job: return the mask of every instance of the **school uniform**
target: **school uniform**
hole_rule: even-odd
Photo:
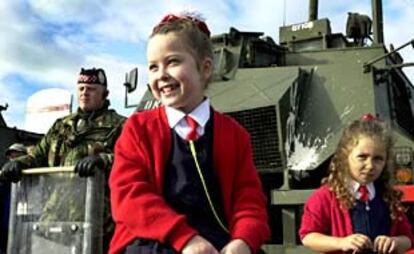
[[[372,241],[378,235],[383,234],[393,236],[405,235],[413,242],[414,238],[412,234],[411,227],[405,214],[403,213],[398,214],[398,219],[391,221],[389,209],[381,197],[380,193],[377,193],[373,184],[368,186],[369,196],[369,200],[367,203],[357,200],[356,206],[350,209],[341,206],[336,197],[334,192],[330,191],[328,185],[323,185],[312,194],[305,204],[301,225],[299,232],[301,240],[309,233],[316,232],[331,236],[340,237],[345,237],[355,233],[360,233],[370,236]],[[358,200],[359,194],[355,191],[359,188],[358,184],[350,184]],[[334,253],[344,253],[340,251]]]
[[[351,181],[351,189],[356,199],[356,203],[354,207],[349,210],[352,223],[353,231],[355,233],[359,233],[367,236],[371,239],[372,243],[378,235],[389,235],[391,224],[390,211],[387,204],[383,201],[382,197],[382,193],[376,193],[376,189],[373,183],[369,183],[366,187],[367,196],[366,201],[361,197],[361,193],[358,191],[361,186],[360,184],[354,181]]]
[[[194,175],[193,161],[188,149],[188,145],[183,140],[189,127],[181,121],[185,115],[167,113],[174,109],[163,107],[134,114],[127,121],[115,148],[115,159],[109,182],[111,190],[111,203],[116,227],[114,236],[111,242],[110,253],[122,253],[126,247],[138,239],[150,239],[171,247],[178,253],[194,235],[200,234],[219,247],[224,243],[217,243],[213,236],[205,235],[212,230],[217,230],[217,234],[228,239],[243,239],[255,252],[270,235],[270,231],[267,222],[266,202],[256,170],[253,164],[251,146],[247,131],[229,117],[211,109],[207,99],[189,114],[201,125],[197,129],[201,137],[195,142],[202,170],[214,203],[229,231],[227,236],[219,227],[209,228],[209,224],[218,225],[205,206],[205,196],[198,183],[192,183],[192,179],[199,181],[198,175]],[[204,223],[200,218],[205,218],[208,223]],[[196,111],[205,112],[200,114]]]

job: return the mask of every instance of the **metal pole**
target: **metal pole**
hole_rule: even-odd
[[[50,167],[38,168],[34,168],[26,169],[22,170],[22,174],[27,175],[36,174],[55,173],[70,172],[74,172],[74,167],[72,166],[68,166],[64,167]]]
[[[384,42],[383,29],[383,19],[382,4],[382,0],[372,0],[372,7],[373,27],[373,40],[374,44],[383,44]]]
[[[371,71],[371,66],[375,63],[381,60],[407,46],[411,44],[414,48],[414,39],[410,41],[391,51],[368,62],[363,64],[364,71],[365,73]],[[401,67],[410,66],[412,65],[409,63],[406,64],[402,64]],[[396,68],[397,65],[391,65],[395,68]]]
[[[317,20],[318,18],[318,0],[309,0],[309,21]]]

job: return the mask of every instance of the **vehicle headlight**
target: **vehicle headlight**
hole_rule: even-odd
[[[412,148],[408,147],[396,147],[395,150],[395,162],[396,166],[395,171],[395,180],[396,180],[398,184],[412,184],[413,182],[413,175],[414,165],[413,156],[413,152]]]
[[[397,165],[402,166],[409,166],[413,161],[413,152],[411,148],[409,147],[397,147],[395,150],[395,161]]]

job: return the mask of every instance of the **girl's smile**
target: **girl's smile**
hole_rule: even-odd
[[[179,88],[179,84],[169,84],[167,85],[166,85],[160,88],[161,93],[165,95],[165,96],[169,96],[169,95],[174,93],[175,90],[176,92]]]

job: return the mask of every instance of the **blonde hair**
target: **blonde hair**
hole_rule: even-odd
[[[402,193],[391,186],[390,179],[394,168],[393,155],[393,146],[394,142],[390,133],[383,123],[376,119],[360,119],[351,123],[343,132],[338,145],[329,166],[329,175],[322,180],[322,184],[327,184],[334,193],[342,205],[349,209],[354,207],[356,203],[355,197],[348,188],[349,170],[348,157],[353,148],[357,145],[361,137],[368,137],[379,141],[384,145],[386,152],[386,162],[383,171],[376,181],[376,187],[379,188],[383,199],[390,209],[391,219],[397,219],[399,213],[403,212],[404,208],[401,202]]]

